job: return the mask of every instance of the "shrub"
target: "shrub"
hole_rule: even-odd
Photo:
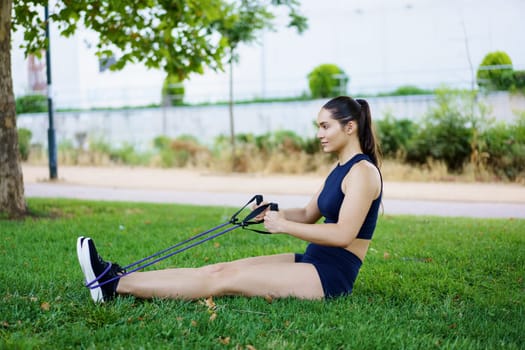
[[[525,70],[517,70],[513,72],[513,74],[512,89],[524,91],[525,89]]]
[[[255,136],[250,133],[235,133],[235,139],[236,147],[241,149],[247,144],[252,144],[257,146],[261,145],[261,148],[257,150],[263,150],[262,146],[266,144],[266,142],[260,140],[261,137],[265,137],[267,135],[261,136]],[[216,154],[217,155],[224,151],[231,151],[231,139],[229,135],[221,134],[214,138],[213,148]]]
[[[172,140],[168,137],[163,135],[154,138],[153,143],[154,148],[158,155],[160,159],[160,166],[165,167],[172,167],[174,164],[174,160],[173,153],[171,149],[171,144]]]
[[[406,119],[397,120],[388,112],[383,119],[377,121],[376,124],[378,133],[378,137],[383,155],[386,158],[397,158],[406,153],[407,146],[409,141],[417,131],[417,126],[413,121]]]
[[[120,164],[135,165],[145,165],[148,163],[149,157],[146,153],[142,153],[135,149],[134,145],[128,143],[124,143],[121,147],[110,150],[110,159],[115,162]]]
[[[272,141],[274,145],[274,148],[279,150],[279,152],[288,155],[301,152],[303,148],[303,142],[302,138],[292,131],[288,130],[279,130],[274,132]]]
[[[111,151],[111,145],[106,141],[102,139],[97,138],[95,139],[91,139],[89,143],[89,151],[93,153],[103,154],[110,155]]]
[[[428,158],[445,162],[448,172],[462,172],[464,165],[470,158],[472,151],[472,139],[475,121],[475,116],[470,115],[469,112],[475,110],[468,105],[472,102],[472,96],[449,90],[438,90],[436,93],[436,100],[437,106],[430,109],[421,126],[414,136],[414,138],[408,142],[406,160],[410,163],[424,164]]]
[[[430,94],[434,93],[430,90],[427,90],[420,88],[416,86],[409,85],[405,85],[405,86],[398,87],[394,92],[395,95],[405,96],[410,95],[423,95]]]
[[[159,151],[163,151],[164,150],[169,149],[171,141],[172,140],[168,137],[163,135],[155,138],[154,137],[153,144],[154,148]]]
[[[179,167],[183,167],[189,165],[195,165],[199,164],[201,157],[209,157],[209,150],[205,147],[201,145],[196,138],[190,135],[181,135],[173,140],[170,145],[172,156],[173,166]]]
[[[289,130],[277,130],[277,131],[256,136],[249,134],[243,134],[244,138],[240,142],[245,144],[250,143],[254,144],[257,150],[263,154],[267,155],[273,152],[279,152],[287,155],[300,152],[304,149],[304,142],[302,138],[294,132]]]
[[[181,80],[177,75],[168,75],[164,81],[162,91],[162,97],[164,105],[169,105],[173,106],[178,105],[182,105],[185,93],[185,89]]]
[[[513,68],[512,67],[512,61],[506,53],[502,51],[496,51],[487,54],[482,61],[477,71],[477,81],[479,86],[483,88],[501,90],[508,90],[511,86],[513,78],[512,75]],[[503,65],[510,67],[498,68],[491,68],[488,66],[498,66]]]
[[[307,154],[311,155],[322,152],[321,151],[321,145],[319,139],[315,137],[310,137],[312,138],[307,138],[303,143],[303,148],[306,153]]]
[[[525,112],[518,116],[517,121],[513,126],[502,122],[485,131],[481,136],[484,143],[483,150],[489,155],[486,159],[486,164],[491,171],[497,175],[507,178],[511,180],[515,180],[519,177],[524,175],[525,169]]]
[[[69,139],[65,139],[60,141],[57,145],[57,149],[58,163],[61,164],[76,164],[78,157],[78,150],[74,146],[73,141]]]
[[[312,98],[324,98],[337,95],[342,95],[346,94],[346,86],[348,82],[348,77],[342,69],[333,64],[322,64],[313,69],[308,75],[309,85]]]
[[[418,130],[414,137],[408,141],[406,149],[405,161],[410,164],[423,165],[431,158],[430,143],[427,138],[427,133],[425,128]]]
[[[289,130],[280,130],[259,135],[254,135],[250,133],[236,135],[236,151],[238,163],[235,170],[241,172],[255,172],[262,171],[296,173],[301,173],[307,171],[315,171],[326,164],[313,158],[320,155],[320,146],[319,141],[315,138],[304,139],[293,131]],[[231,160],[230,138],[224,135],[215,138],[213,151],[216,160]],[[219,163],[215,166],[221,166]]]
[[[410,85],[404,85],[406,86],[401,86],[399,87],[395,90],[391,92],[385,93],[379,93],[378,96],[400,96],[421,95],[426,95],[433,94],[433,91],[429,90],[422,89],[416,86]]]
[[[254,140],[257,150],[259,150],[265,153],[269,153],[273,151],[275,147],[275,142],[273,141],[273,137],[272,132],[270,132],[263,134],[254,136]]]
[[[303,149],[308,155],[312,155],[317,153],[321,153],[321,145],[319,140],[317,136],[316,135],[312,137],[307,137],[307,138],[303,140]],[[313,120],[312,125],[314,130],[318,130],[319,127],[317,123],[317,120]]]
[[[43,95],[37,94],[31,94],[16,98],[15,102],[16,106],[16,114],[31,113],[39,113],[47,111],[47,97]]]
[[[29,156],[30,148],[30,142],[32,137],[32,133],[30,130],[23,128],[19,128],[18,131],[18,138],[19,150],[21,158],[23,161],[27,161]]]

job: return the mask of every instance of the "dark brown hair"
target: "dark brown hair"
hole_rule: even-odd
[[[353,120],[357,122],[358,128],[358,137],[362,151],[365,153],[378,168],[381,162],[379,149],[372,124],[370,108],[368,102],[363,99],[354,99],[348,96],[339,96],[332,99],[325,104],[322,108],[329,111],[334,119],[338,121],[343,126]]]

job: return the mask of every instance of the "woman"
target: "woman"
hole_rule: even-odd
[[[324,184],[304,208],[290,209],[276,211],[266,210],[258,219],[264,219],[264,226],[269,232],[287,234],[310,242],[304,254],[289,253],[248,258],[196,268],[179,268],[133,273],[91,290],[92,297],[96,302],[109,300],[118,295],[131,295],[141,298],[155,297],[189,299],[227,295],[290,297],[306,299],[318,299],[350,294],[362,263],[365,258],[376,224],[382,193],[382,181],[379,169],[379,156],[373,131],[369,106],[366,101],[341,95],[329,101],[321,109],[317,118],[318,134],[323,151],[336,154],[338,159]],[[81,267],[87,281],[91,281],[101,275],[99,282],[104,282],[122,273],[122,269],[114,263],[105,274],[104,272],[109,265],[98,254],[91,238],[80,237],[77,242],[77,251]],[[323,224],[315,224],[322,216],[326,217]]]

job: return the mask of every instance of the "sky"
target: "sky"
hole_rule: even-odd
[[[496,7],[494,1],[444,0],[370,0],[362,1],[340,0],[306,0],[302,2],[302,11],[309,19],[310,30],[299,36],[292,30],[281,29],[274,33],[265,33],[260,45],[245,46],[241,54],[241,61],[234,71],[241,86],[255,90],[258,81],[260,94],[282,91],[299,91],[307,88],[306,75],[320,63],[336,63],[350,76],[349,92],[373,92],[393,89],[401,85],[412,84],[424,87],[433,87],[442,84],[469,86],[472,77],[469,59],[475,71],[486,53],[497,50],[505,50],[516,64],[525,70],[525,20],[525,0],[507,0],[499,2]],[[192,82],[213,81],[210,75],[195,77]],[[216,79],[228,79],[224,74],[217,75]]]
[[[319,64],[332,63],[341,67],[350,78],[347,92],[351,95],[389,91],[403,85],[414,85],[424,88],[433,88],[443,85],[454,87],[469,87],[477,68],[486,54],[493,51],[503,50],[512,58],[515,69],[525,69],[525,0],[409,0],[301,0],[301,11],[309,20],[309,29],[301,35],[285,27],[286,16],[278,16],[275,32],[265,31],[256,43],[241,46],[239,50],[240,61],[234,67],[234,94],[238,98],[297,96],[308,91],[307,74]],[[148,99],[157,102],[164,73],[145,69],[142,65],[131,66],[118,73],[98,73],[98,63],[92,54],[93,34],[83,32],[70,39],[61,38],[52,30],[53,93],[60,104],[106,104],[117,101],[128,105],[145,103]],[[208,70],[202,75],[191,75],[186,84],[186,101],[193,102],[225,100],[228,96],[228,71],[218,73]],[[21,40],[21,33],[15,33],[12,64],[15,94],[22,94],[27,91],[27,64],[16,43]]]

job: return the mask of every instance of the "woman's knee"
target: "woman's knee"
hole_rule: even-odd
[[[220,263],[202,267],[200,272],[203,274],[202,278],[209,283],[211,288],[220,294],[223,293],[230,292],[235,285],[235,281],[238,275],[239,270],[234,264],[226,263]]]

